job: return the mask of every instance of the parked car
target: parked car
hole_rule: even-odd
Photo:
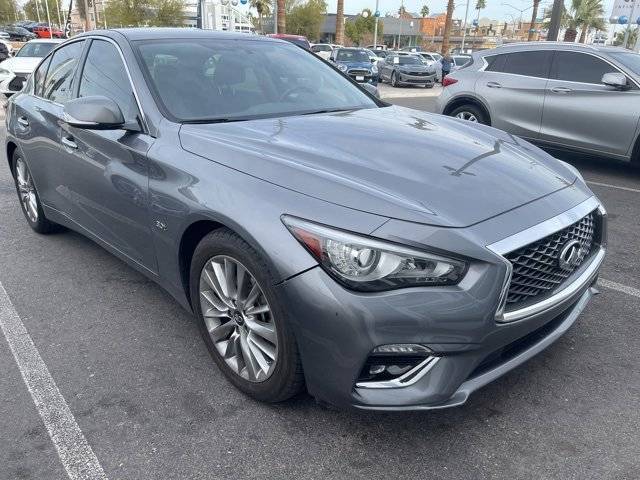
[[[333,50],[330,57],[330,61],[335,64],[338,69],[346,74],[359,83],[365,83],[377,85],[378,81],[378,69],[374,61],[366,49],[354,47],[352,48],[340,48]]]
[[[0,27],[0,29],[8,34],[10,40],[17,41],[25,42],[32,39],[36,38],[37,35],[31,32],[24,27],[12,25]]]
[[[640,161],[640,148],[638,120],[640,109],[640,55],[621,48],[566,43],[543,42],[524,45],[506,46],[473,54],[473,63],[451,75],[438,102],[439,112],[496,127],[547,147],[567,149],[625,160]]]
[[[326,60],[329,60],[332,51],[337,48],[342,48],[342,46],[334,44],[312,44],[311,47],[311,51]]]
[[[405,85],[421,85],[427,88],[432,88],[434,84],[436,76],[435,68],[426,64],[420,56],[413,54],[401,55],[394,53],[388,55],[385,59],[384,63],[380,63],[379,72],[381,82],[388,82],[394,87],[399,87]]]
[[[442,55],[438,53],[434,52],[419,52],[419,55],[425,60],[428,65],[436,65],[436,63],[440,62],[442,58]],[[440,67],[441,69],[441,64]]]
[[[0,29],[0,40],[6,40],[6,41],[10,40],[10,34],[5,31]]]
[[[306,37],[298,35],[284,34],[269,34],[268,37],[284,40],[294,44],[306,50],[311,50],[311,45]]]
[[[62,30],[44,25],[39,25],[32,28],[32,32],[39,38],[63,38],[66,36]]]
[[[160,285],[196,316],[204,341],[215,363],[236,387],[259,401],[283,401],[305,388],[319,400],[342,407],[385,410],[438,409],[463,404],[471,393],[536,355],[566,332],[589,302],[605,252],[607,215],[576,169],[557,160],[519,138],[489,127],[380,102],[315,56],[287,43],[263,37],[200,30],[155,28],[91,32],[70,39],[44,59],[23,90],[8,101],[6,151],[25,219],[35,232],[48,233],[65,226],[87,236]],[[206,71],[215,62],[213,76]]]
[[[0,92],[8,97],[16,92],[21,90],[26,80],[37,66],[43,57],[50,53],[52,49],[62,41],[58,39],[39,39],[37,40],[31,40],[23,45],[23,47],[17,52],[15,56],[4,61],[0,65]]]
[[[471,62],[472,58],[470,55],[462,54],[457,55],[452,55],[451,57],[452,61],[450,73],[451,72],[458,70],[462,68],[470,62]],[[442,82],[442,58],[441,55],[435,65],[437,77],[437,82]]]

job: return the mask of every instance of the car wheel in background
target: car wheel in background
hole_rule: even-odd
[[[390,82],[392,87],[398,87],[397,79],[397,75],[395,71],[391,73],[391,78]]]
[[[298,393],[304,385],[302,366],[292,328],[287,319],[285,308],[273,286],[276,282],[268,267],[255,250],[234,233],[226,229],[218,229],[207,235],[196,248],[191,264],[190,281],[190,294],[194,311],[198,318],[201,333],[212,358],[228,379],[239,389],[257,400],[268,402],[284,401]]]
[[[12,165],[13,174],[16,188],[19,198],[21,207],[27,221],[33,230],[39,233],[44,234],[52,233],[63,229],[60,225],[50,221],[46,218],[39,199],[32,176],[26,163],[22,157],[16,152],[13,156]]]
[[[455,117],[464,120],[476,123],[480,123],[485,125],[489,125],[489,121],[483,111],[475,105],[471,104],[465,104],[456,108],[449,113],[449,116]]]

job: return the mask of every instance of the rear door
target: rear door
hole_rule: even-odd
[[[637,127],[640,114],[640,91],[631,80],[632,89],[623,91],[601,84],[603,74],[613,72],[622,73],[617,67],[595,54],[569,51],[557,51],[554,56],[551,73],[551,78],[547,86],[540,139],[554,144],[592,151],[624,156],[629,153]]]
[[[535,139],[539,136],[542,117],[545,90],[547,85],[553,51],[541,50],[528,50],[524,51],[492,55],[484,57],[487,64],[475,87],[477,94],[483,99],[490,110],[492,126],[523,137]]]

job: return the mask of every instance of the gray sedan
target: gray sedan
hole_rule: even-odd
[[[25,219],[33,230],[44,235],[67,227],[84,234],[160,285],[196,318],[212,359],[229,381],[251,397],[268,402],[284,401],[304,389],[323,402],[362,409],[430,409],[461,405],[474,391],[542,351],[569,328],[589,302],[606,247],[606,212],[575,169],[520,139],[489,127],[385,104],[308,51],[277,39],[185,29],[92,31],[65,42],[44,58],[22,91],[8,100],[6,151]]]
[[[500,47],[474,54],[472,63],[453,73],[446,79],[442,95],[438,100],[439,111],[444,114],[493,126],[549,148],[564,149],[636,162],[640,161],[640,55],[622,48],[548,42]]]

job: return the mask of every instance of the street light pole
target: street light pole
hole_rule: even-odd
[[[374,49],[378,48],[377,47],[378,24],[379,18],[379,0],[376,0],[375,12],[374,13],[375,18],[374,29]]]
[[[463,31],[463,36],[461,46],[461,52],[459,53],[464,53],[465,42],[466,38],[467,23],[469,8],[470,0],[467,0],[466,8],[465,11],[465,15]]]

